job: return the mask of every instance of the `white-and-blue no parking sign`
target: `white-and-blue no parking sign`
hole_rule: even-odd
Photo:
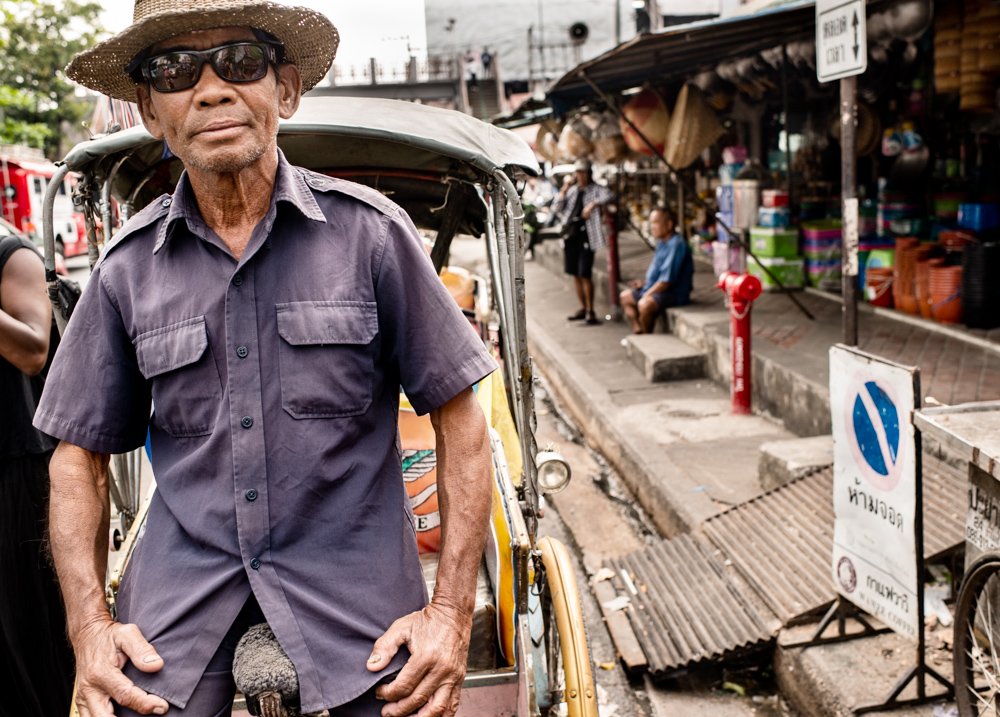
[[[835,516],[832,570],[837,593],[903,635],[916,640],[918,625],[918,582],[916,538],[918,443],[912,421],[913,411],[919,407],[919,373],[916,368],[903,366],[840,344],[830,349],[830,401],[834,447],[833,499]]]

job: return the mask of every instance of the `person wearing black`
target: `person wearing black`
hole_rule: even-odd
[[[31,242],[14,236],[0,237],[0,398],[4,406],[0,414],[0,606],[0,717],[46,717],[69,714],[73,685],[74,663],[66,632],[63,604],[45,545],[46,510],[49,487],[48,462],[56,442],[32,427],[33,415],[43,387],[45,370],[56,341],[41,259]]]

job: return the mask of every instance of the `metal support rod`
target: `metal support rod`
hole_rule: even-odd
[[[608,270],[609,294],[610,313],[609,318],[615,321],[621,321],[623,317],[623,311],[620,304],[619,290],[620,272],[620,260],[618,244],[618,212],[604,211],[604,220],[607,224],[608,258],[607,266]]]
[[[856,76],[840,79],[841,172],[842,221],[842,291],[843,343],[849,346],[858,346],[857,310],[858,238],[858,211],[856,165],[857,82]]]
[[[58,332],[61,336],[65,332],[66,320],[62,313],[59,295],[59,284],[55,267],[55,257],[56,251],[54,233],[54,202],[57,195],[69,170],[67,164],[61,164],[50,179],[43,199],[42,220],[43,225],[42,229],[45,279],[47,284],[48,295],[52,306]]]
[[[794,205],[792,198],[792,155],[789,126],[788,72],[787,44],[782,44],[781,89],[783,123],[782,124],[784,136],[784,153],[786,165],[785,184],[785,190],[788,195],[789,208]]]
[[[674,168],[665,157],[663,153],[657,149],[641,130],[618,108],[611,97],[592,81],[585,71],[581,69],[577,73],[594,91],[615,114],[630,127],[649,149],[652,153],[672,174],[674,179],[678,184],[682,183],[689,184]],[[788,292],[780,280],[764,263],[757,261],[758,265],[779,288],[808,319],[815,320],[814,316],[798,299],[793,293]],[[748,255],[756,259],[747,241],[730,227],[720,221],[722,227],[744,250]],[[687,186],[688,193],[692,196],[697,204],[707,210],[711,209],[693,187]]]

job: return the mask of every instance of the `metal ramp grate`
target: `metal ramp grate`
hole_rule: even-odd
[[[829,467],[732,508],[708,520],[699,531],[658,542],[652,546],[609,562],[617,595],[630,598],[625,611],[634,636],[646,657],[646,667],[655,677],[663,677],[700,662],[730,658],[769,643],[782,625],[792,624],[825,609],[835,598],[828,565],[832,551],[832,471]],[[924,498],[925,554],[929,560],[962,544],[966,477],[959,470],[925,454],[924,459]],[[602,608],[609,621],[619,603],[602,600]]]
[[[609,562],[615,573],[615,585],[624,587],[630,598],[628,613],[635,635],[645,655],[649,670],[656,675],[681,666],[722,657],[732,657],[760,646],[769,641],[779,625],[770,614],[760,612],[740,594],[736,584],[727,576],[725,566],[717,551],[701,534],[685,534]]]

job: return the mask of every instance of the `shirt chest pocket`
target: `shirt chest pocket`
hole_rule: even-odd
[[[279,368],[283,409],[297,419],[344,417],[364,413],[371,405],[374,379],[374,341],[378,326],[377,311],[375,302],[333,301],[306,301],[276,304],[279,345]]]
[[[212,352],[209,348],[205,318],[201,316],[141,334],[134,340],[139,369],[152,386],[155,424],[174,436],[181,437],[206,435],[212,431],[222,398],[221,383]]]

